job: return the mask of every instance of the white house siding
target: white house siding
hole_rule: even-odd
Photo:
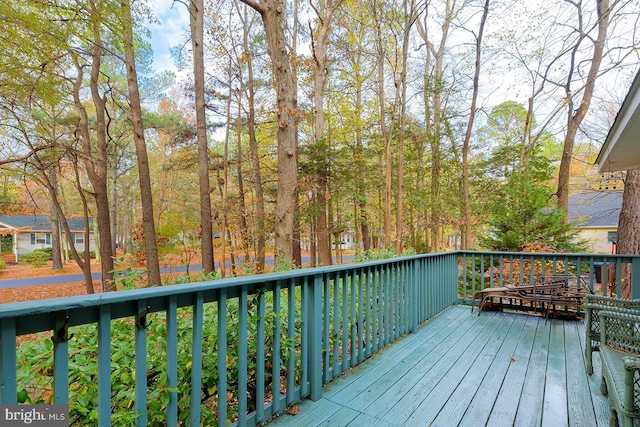
[[[38,234],[45,235],[48,233],[37,233],[25,232],[18,235],[17,252],[19,256],[30,253],[38,249],[43,249],[52,247],[51,243],[46,243],[46,237],[44,243],[39,243],[31,244],[31,234]],[[93,234],[90,234],[89,250],[95,250],[95,239]],[[75,246],[79,252],[84,252],[86,246],[85,243],[76,243]],[[63,241],[63,245],[66,250],[69,246],[63,234],[64,243]],[[73,233],[77,235],[82,233]]]
[[[595,253],[608,254],[612,254],[612,242],[608,240],[608,236],[609,232],[616,232],[617,228],[607,227],[609,228],[580,228],[579,237],[588,241],[590,252]]]

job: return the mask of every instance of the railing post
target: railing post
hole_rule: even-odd
[[[319,273],[314,275],[309,294],[307,318],[308,325],[308,354],[309,380],[310,386],[309,391],[311,400],[316,401],[322,397],[322,313],[322,296],[323,274]]]
[[[631,291],[631,296],[634,300],[640,298],[640,258],[636,257],[632,258]]]
[[[14,316],[0,320],[0,404],[17,404],[17,396],[16,347],[16,324]]]

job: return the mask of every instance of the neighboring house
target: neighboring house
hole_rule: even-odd
[[[5,256],[5,260],[10,261],[17,262],[20,256],[26,254],[30,253],[37,249],[47,248],[51,247],[51,224],[49,216],[41,215],[14,215],[12,216],[0,215],[0,252],[7,254],[13,254],[13,258]],[[72,235],[72,239],[77,250],[83,252],[87,246],[85,240],[84,232],[85,228],[84,220],[80,218],[67,219]],[[95,250],[95,240],[92,228],[92,220],[90,219],[89,224],[90,228],[89,249],[91,251]],[[63,229],[62,233],[63,239],[63,246],[66,250],[69,247]]]
[[[576,224],[580,237],[586,240],[590,244],[592,253],[615,253],[615,245],[617,242],[617,228],[622,202],[623,191],[598,191],[596,192],[579,193],[570,195],[569,200],[568,217],[569,221]]]

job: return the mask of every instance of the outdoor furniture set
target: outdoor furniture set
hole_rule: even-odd
[[[508,308],[525,310],[543,310],[546,319],[552,309],[573,307],[579,314],[584,301],[584,296],[592,292],[582,277],[575,275],[550,275],[536,278],[533,283],[521,284],[509,284],[502,287],[487,288],[475,293],[472,305],[472,312],[476,301],[480,300],[478,314],[490,304],[502,308]]]
[[[588,295],[585,318],[586,326],[586,343],[585,354],[587,361],[587,370],[589,374],[593,374],[592,351],[600,351],[602,373],[601,392],[609,397],[610,415],[610,426],[621,425],[625,427],[630,427],[640,421],[640,299],[631,300],[592,295]]]

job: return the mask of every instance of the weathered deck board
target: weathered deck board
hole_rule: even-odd
[[[347,426],[351,427],[428,426],[512,426],[605,426],[608,419],[608,400],[599,393],[600,370],[599,355],[594,353],[594,376],[586,375],[584,356],[584,323],[577,321],[548,320],[534,315],[497,312],[470,313],[469,307],[459,306],[448,309],[412,334],[389,346],[346,374],[328,384],[323,391],[323,396],[318,402],[304,401],[299,406],[297,415],[284,414],[272,421],[268,426]]]

